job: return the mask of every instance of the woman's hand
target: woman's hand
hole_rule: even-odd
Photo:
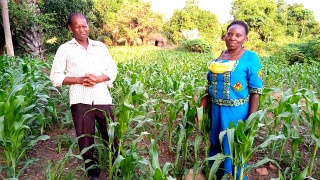
[[[196,113],[194,117],[194,120],[197,125],[198,123],[198,114]]]
[[[204,109],[207,108],[207,107],[210,102],[210,98],[209,94],[207,94],[204,96],[203,97],[200,103],[200,107],[203,107]],[[194,120],[197,125],[198,123],[198,114],[196,113],[194,117]]]

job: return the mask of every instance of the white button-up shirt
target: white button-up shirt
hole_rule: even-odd
[[[112,98],[109,92],[108,87],[112,86],[112,84],[116,78],[117,74],[117,66],[110,55],[106,46],[102,42],[96,41],[89,39],[89,44],[87,50],[74,39],[72,40],[61,45],[58,49],[55,56],[50,75],[50,79],[55,87],[63,86],[61,85],[66,77],[82,77],[88,74],[93,74],[97,76],[104,74],[110,78],[110,80],[105,82],[99,83],[92,87],[87,87],[80,84],[76,84],[70,85],[69,94],[70,101],[70,105],[75,104],[81,103],[86,104],[95,104],[99,105],[108,104],[112,104]]]

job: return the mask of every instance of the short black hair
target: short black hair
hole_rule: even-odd
[[[72,25],[72,19],[76,16],[80,16],[84,18],[85,20],[86,18],[86,16],[82,13],[78,12],[74,12],[70,14],[69,14],[67,23],[67,27],[68,25]]]
[[[246,35],[248,35],[249,31],[249,27],[247,23],[245,21],[239,20],[234,20],[234,21],[230,23],[227,27],[227,32],[231,26],[236,25],[240,25],[244,27]]]

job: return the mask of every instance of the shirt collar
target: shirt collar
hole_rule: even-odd
[[[98,45],[96,41],[94,41],[89,38],[88,39],[88,43],[89,41],[88,47],[91,46],[97,46]],[[74,37],[71,41],[68,42],[71,44],[75,44],[80,45],[76,40]]]

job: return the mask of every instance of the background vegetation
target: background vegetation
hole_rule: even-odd
[[[79,11],[86,14],[90,25],[90,38],[100,40],[109,46],[110,52],[118,65],[120,73],[111,92],[114,98],[117,123],[109,123],[110,140],[117,134],[121,143],[121,154],[114,154],[105,147],[97,132],[95,149],[103,171],[107,169],[109,178],[120,179],[171,179],[184,177],[190,168],[203,168],[207,177],[213,178],[216,168],[208,169],[206,154],[209,147],[208,140],[209,126],[205,111],[198,107],[200,98],[203,94],[206,87],[207,63],[224,48],[224,43],[221,39],[225,33],[226,24],[220,24],[213,13],[199,9],[194,1],[187,1],[186,7],[180,10],[176,10],[170,19],[165,19],[150,9],[150,3],[137,0],[37,0],[16,0],[8,2],[15,49],[19,56],[11,58],[0,56],[0,151],[2,155],[0,163],[0,178],[19,178],[37,159],[28,156],[27,152],[39,142],[49,138],[44,132],[59,125],[59,130],[72,126],[70,111],[68,107],[68,92],[67,87],[57,89],[52,86],[48,76],[55,51],[60,44],[70,39],[71,35],[65,27],[66,19],[70,12]],[[254,156],[258,158],[240,173],[247,175],[262,164],[270,163],[278,167],[278,179],[320,179],[320,163],[319,159],[320,135],[319,92],[320,77],[319,72],[320,48],[319,23],[314,18],[313,12],[305,8],[300,4],[286,4],[281,0],[276,2],[272,0],[233,0],[231,15],[236,19],[246,20],[250,26],[249,41],[245,44],[247,48],[258,52],[263,68],[265,89],[260,101],[260,110],[248,119],[246,123],[222,132],[235,139],[231,145],[236,151],[231,158],[241,166]],[[79,152],[75,152],[76,141],[64,133],[56,139],[58,153],[63,146],[69,150],[63,160],[46,162],[43,172],[46,179],[83,179],[82,163],[74,166],[72,171],[65,168],[67,161],[81,159]],[[148,37],[153,34],[160,34],[168,40],[169,45],[180,46],[175,50],[165,50],[149,46],[131,47],[139,41],[144,45],[148,44]],[[186,30],[199,29],[200,39],[186,39],[181,33]],[[160,162],[161,148],[166,148],[174,160],[167,162]],[[196,111],[203,116],[197,125],[192,121]],[[212,167],[217,167],[225,156],[220,154],[212,158],[218,162]],[[0,42],[3,46],[4,36],[0,36]],[[116,157],[116,161],[112,165],[112,157]],[[249,133],[241,134],[245,130]]]
[[[14,46],[16,51],[20,51],[19,55],[24,53],[37,55],[43,58],[45,53],[55,53],[55,51],[60,44],[70,39],[71,35],[66,28],[66,20],[69,13],[77,11],[86,14],[90,25],[90,37],[93,39],[98,39],[109,45],[125,45],[130,46],[136,44],[147,44],[149,35],[154,34],[160,34],[167,39],[169,44],[178,45],[183,41],[187,40],[182,34],[183,31],[197,29],[201,39],[210,42],[214,52],[222,50],[224,45],[221,39],[224,35],[227,24],[223,24],[219,23],[216,15],[209,11],[199,9],[196,3],[198,1],[188,0],[186,5],[183,9],[174,11],[173,15],[170,19],[166,19],[161,15],[156,13],[151,10],[150,2],[138,0],[75,0],[71,1],[65,0],[15,0],[9,2],[10,21],[14,38]],[[306,43],[319,35],[320,28],[319,23],[315,20],[313,11],[304,8],[302,4],[287,4],[282,0],[253,0],[249,1],[241,0],[234,0],[232,3],[232,9],[231,14],[234,19],[241,19],[246,21],[250,27],[249,41],[246,45],[250,49],[260,52],[266,49],[271,50],[278,49],[268,47],[283,46],[288,44],[305,42]],[[4,38],[0,38],[0,46],[3,47],[4,42]],[[3,33],[2,27],[0,25],[0,33]]]

